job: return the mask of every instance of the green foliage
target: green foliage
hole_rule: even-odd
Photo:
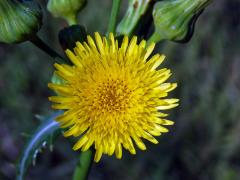
[[[42,150],[44,148],[49,145],[49,147],[52,152],[53,147],[52,140],[53,142],[54,135],[59,134],[60,130],[59,128],[59,124],[53,119],[60,113],[56,113],[51,116],[52,117],[47,118],[43,117],[41,119],[42,122],[35,132],[33,134],[23,151],[19,161],[17,165],[17,179],[19,180],[23,180],[28,167],[31,163],[34,165],[36,164],[36,160],[37,156]]]
[[[117,27],[117,33],[120,35],[132,35],[132,34],[136,27],[140,19],[146,12],[149,7],[149,3],[150,4],[152,0],[140,0],[142,1],[136,0],[129,0],[129,2],[128,7],[124,16],[121,21]]]

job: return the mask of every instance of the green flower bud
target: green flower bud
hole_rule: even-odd
[[[74,25],[65,28],[61,30],[60,31],[58,35],[59,40],[60,44],[64,50],[68,49],[73,50],[75,46],[76,48],[76,43],[77,41],[82,42],[87,41],[87,35],[86,31],[84,27],[80,25]]]
[[[86,0],[49,0],[47,6],[48,11],[52,13],[54,17],[61,17],[65,19],[69,24],[70,25],[77,24],[77,14],[83,9],[86,4]]]
[[[36,3],[32,1],[6,0],[0,0],[0,42],[7,43],[16,43],[26,41],[30,39],[35,35],[41,27],[42,23],[42,12],[40,6]]]
[[[165,39],[175,41],[189,41],[193,33],[195,23],[197,19],[203,10],[211,1],[212,0],[162,0],[164,1],[157,2],[154,7],[153,14],[154,23],[155,27],[155,31],[151,37],[150,36],[149,42],[157,42]]]

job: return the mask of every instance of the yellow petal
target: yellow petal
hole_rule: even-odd
[[[80,62],[79,63],[79,59],[75,56],[73,52],[68,49],[65,51],[66,54],[73,64],[79,67],[81,67],[82,66]]]
[[[79,149],[88,141],[88,137],[84,135],[85,136],[81,137],[80,141],[79,139],[78,142],[73,146],[73,150],[75,150],[75,151]]]
[[[147,47],[146,52],[143,59],[145,60],[143,61],[146,61],[153,51],[155,47],[155,43],[152,43]]]

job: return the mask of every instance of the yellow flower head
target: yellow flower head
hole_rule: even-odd
[[[103,154],[111,155],[114,153],[119,160],[122,156],[122,146],[132,154],[136,153],[134,144],[143,151],[147,148],[141,138],[143,138],[155,144],[159,142],[152,136],[159,136],[169,130],[162,126],[174,124],[171,121],[164,118],[168,115],[159,111],[166,110],[177,106],[178,99],[165,99],[169,92],[176,88],[177,83],[164,83],[171,75],[170,69],[157,69],[165,57],[164,55],[156,54],[149,58],[154,48],[154,44],[150,44],[147,48],[144,40],[137,44],[137,37],[133,37],[130,42],[127,36],[124,37],[119,49],[118,42],[111,33],[108,38],[102,37],[97,33],[95,33],[95,42],[89,35],[84,43],[77,42],[74,51],[66,50],[67,55],[73,64],[73,66],[62,64],[55,64],[56,72],[66,83],[59,85],[50,82],[49,87],[59,95],[48,98],[56,104],[51,105],[55,109],[65,110],[65,112],[56,119],[63,128],[69,127],[64,136],[71,136],[80,137],[78,141],[72,149],[77,150],[87,151],[93,144],[96,150],[94,161],[98,162]]]

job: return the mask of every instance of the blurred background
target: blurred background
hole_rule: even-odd
[[[179,98],[181,102],[180,106],[169,112],[176,125],[170,128],[170,132],[158,138],[160,142],[158,146],[147,143],[148,150],[144,152],[140,151],[134,156],[124,152],[122,160],[118,160],[113,157],[104,156],[100,163],[94,163],[89,176],[90,180],[124,179],[129,180],[147,179],[157,180],[240,180],[240,174],[240,49],[240,0],[216,0],[208,7],[200,17],[196,25],[195,32],[191,41],[185,44],[181,44],[170,42],[163,42],[158,45],[158,51],[167,55],[167,60],[164,65],[173,70],[172,82],[178,82],[179,86],[172,96]],[[27,138],[40,123],[35,114],[48,114],[50,110],[50,104],[47,98],[51,93],[47,86],[53,71],[53,60],[30,43],[26,42],[18,45],[6,45],[0,44],[0,180],[6,180],[15,179],[15,165],[26,142]],[[47,149],[37,157],[35,166],[31,166],[27,174],[27,180],[53,180],[57,179],[66,180],[71,179],[72,174],[78,158],[78,153],[71,150],[71,145],[64,137],[59,137],[54,144],[54,151],[51,152]],[[84,25],[89,32],[99,31],[104,35],[110,13],[111,4],[110,0],[99,1],[95,0],[89,0],[87,7],[79,14],[79,23]],[[57,32],[66,25],[62,20],[53,18],[45,9],[47,0],[39,0],[44,10],[44,25],[39,34],[45,41],[60,52],[62,51],[58,44]],[[119,18],[124,14],[127,4],[127,0],[123,1]]]

